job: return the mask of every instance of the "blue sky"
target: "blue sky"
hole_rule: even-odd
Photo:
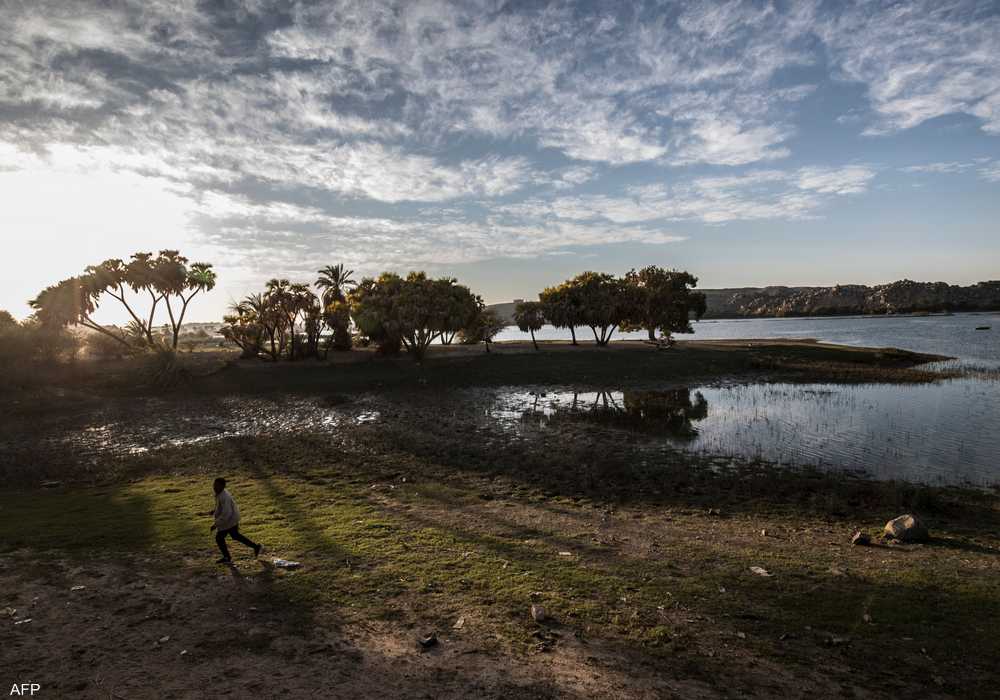
[[[651,263],[688,268],[708,287],[777,284],[877,283],[905,277],[967,284],[1000,276],[1000,4],[993,2],[728,2],[684,3],[320,2],[129,0],[107,3],[0,0],[0,234],[5,250],[0,306],[22,316],[37,289],[105,258],[168,247],[216,264],[220,286],[192,312],[207,320],[273,275],[311,282],[320,267],[342,261],[362,274],[421,268],[458,277],[492,302],[534,295],[541,288],[587,268],[616,272]]]

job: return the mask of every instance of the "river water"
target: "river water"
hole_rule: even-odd
[[[618,412],[620,425],[659,435],[664,444],[705,454],[757,459],[788,465],[807,465],[827,470],[859,472],[875,478],[942,484],[1000,485],[1000,381],[981,375],[923,385],[750,384],[684,387],[679,400],[675,389],[661,395],[653,410],[648,410],[628,392],[610,386],[606,392],[584,393],[554,387],[530,393],[515,387],[497,399],[497,420],[519,414],[547,419],[557,414],[604,414],[605,421]],[[942,365],[1000,369],[1000,313],[976,313],[951,315],[720,320],[695,323],[695,334],[678,336],[683,339],[782,338],[810,338],[853,346],[896,347],[957,358]],[[540,339],[569,339],[569,331],[547,327],[535,335]],[[508,328],[501,339],[513,340],[528,337],[515,328]],[[587,339],[590,329],[580,329],[578,338]],[[644,338],[644,333],[632,333],[623,337]]]

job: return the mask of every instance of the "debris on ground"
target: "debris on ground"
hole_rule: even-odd
[[[755,574],[764,577],[770,577],[773,575],[762,567],[758,566],[750,566],[750,571]]]
[[[856,531],[851,539],[851,544],[858,546],[867,546],[871,544],[871,540],[869,536],[865,533],[861,531]]]
[[[296,569],[301,567],[301,563],[296,561],[287,560],[278,558],[274,558],[271,563],[276,567],[286,569]]]
[[[431,633],[418,639],[418,642],[423,649],[428,649],[437,645],[438,641],[435,633]]]

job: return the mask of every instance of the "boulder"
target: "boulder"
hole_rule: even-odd
[[[895,539],[904,542],[926,542],[929,538],[929,532],[926,526],[915,516],[911,514],[904,514],[887,522],[884,529],[885,537],[891,539]]]

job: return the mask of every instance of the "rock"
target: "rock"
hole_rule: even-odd
[[[547,620],[548,616],[547,612],[543,606],[537,604],[533,604],[530,609],[530,613],[535,622],[541,623]]]
[[[164,644],[166,643],[170,640],[170,636],[163,636],[158,640],[160,644]]]
[[[76,585],[71,587],[70,591],[80,591],[86,589],[86,585]]]
[[[770,577],[773,575],[762,567],[758,566],[750,567],[750,571],[755,574],[764,577]]]
[[[887,522],[884,529],[885,537],[892,539],[896,539],[903,542],[926,542],[929,538],[929,532],[926,526],[915,516],[911,514],[904,514]]]
[[[871,540],[869,536],[865,533],[861,531],[856,531],[851,539],[852,545],[863,546],[867,546],[871,544]]]
[[[455,623],[453,624],[452,629],[459,630],[463,628],[465,623],[465,617],[459,617]]]
[[[432,633],[422,637],[418,639],[418,642],[423,649],[427,649],[437,645],[438,641],[436,634]]]

